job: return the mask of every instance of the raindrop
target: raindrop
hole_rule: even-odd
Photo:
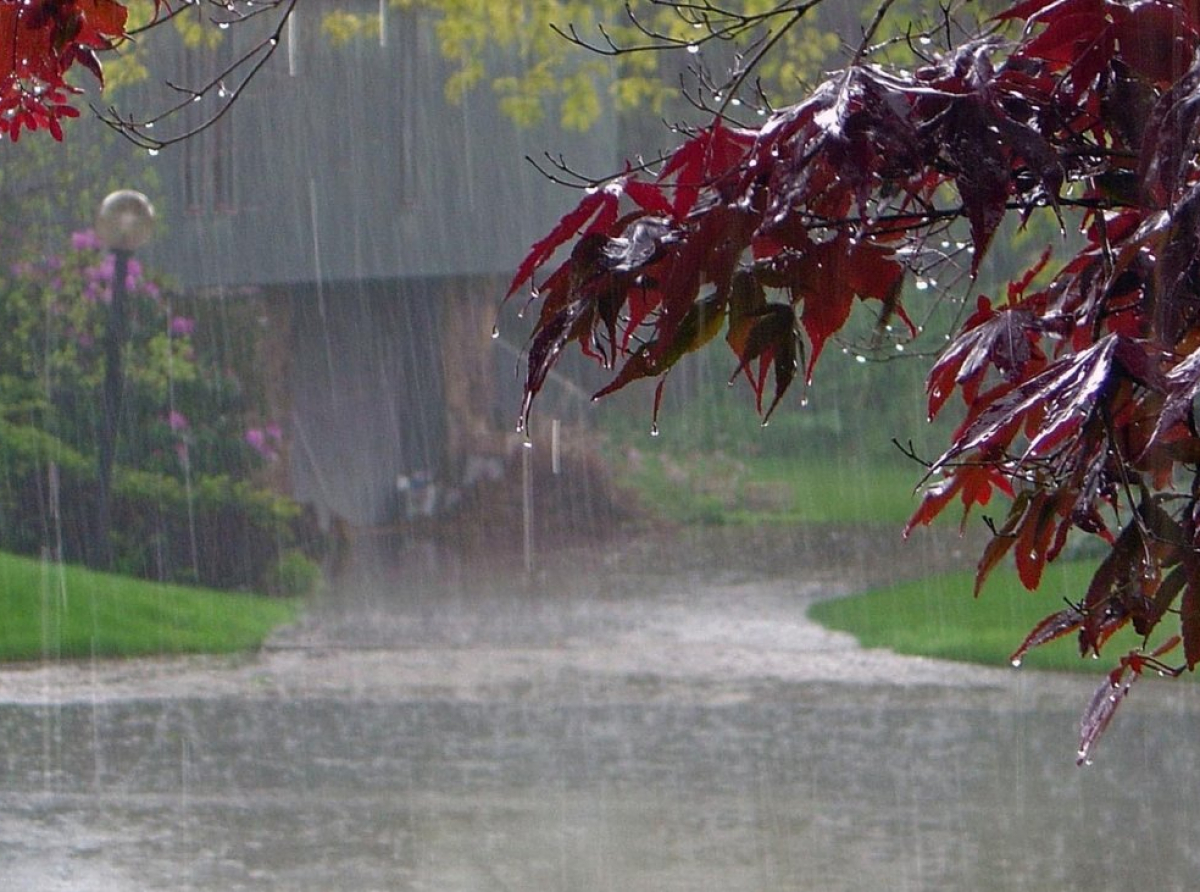
[[[697,54],[700,49],[699,45],[695,44],[689,44],[687,47],[687,52],[690,54]]]
[[[860,354],[855,357],[856,362],[864,365],[867,361],[867,356]]]
[[[155,148],[151,148],[147,150],[150,157],[155,157],[159,155],[159,149]]]
[[[902,343],[895,344],[895,351],[903,353],[905,350],[905,345]]]
[[[218,27],[222,30],[226,30],[230,27],[230,23],[227,21],[223,21],[218,23]]]
[[[653,422],[650,431],[650,437],[658,437],[660,434],[660,430],[657,422]]]
[[[1014,657],[1011,661],[1011,666],[1014,668],[1019,668],[1022,664],[1022,657]]]
[[[918,279],[915,284],[916,289],[920,291],[928,290],[929,286],[929,282],[924,279]]]
[[[499,330],[498,325],[494,325],[491,331],[491,339],[498,339],[500,335],[500,331]]]

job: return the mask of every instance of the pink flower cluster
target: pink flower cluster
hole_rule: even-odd
[[[261,456],[268,461],[275,461],[279,456],[278,448],[282,446],[282,431],[278,424],[270,423],[261,428],[251,428],[246,431],[244,437],[246,442]]]

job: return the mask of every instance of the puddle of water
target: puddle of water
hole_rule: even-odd
[[[853,686],[817,685],[778,693],[776,700],[725,705],[372,703],[207,700],[48,707],[0,706],[0,736],[8,742],[0,801],[0,848],[10,876],[38,878],[24,888],[144,890],[515,889],[568,890],[998,890],[1061,888],[1187,888],[1200,867],[1193,840],[1194,796],[1178,779],[1196,772],[1195,715],[1160,709],[1142,730],[1106,739],[1102,762],[1085,771],[1071,766],[1074,714],[990,708],[951,690],[897,690],[887,705]]]

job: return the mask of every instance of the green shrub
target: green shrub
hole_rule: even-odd
[[[124,368],[124,394],[109,504],[113,568],[123,573],[159,580],[193,582],[220,588],[260,589],[273,584],[282,557],[311,539],[298,505],[251,482],[277,457],[282,432],[273,424],[253,423],[263,415],[260,386],[247,378],[247,366],[226,355],[225,339],[205,337],[194,316],[180,315],[180,301],[174,300],[131,259],[127,281],[130,321]],[[76,233],[66,254],[14,266],[11,279],[0,283],[0,323],[7,331],[0,343],[0,546],[27,555],[46,552],[93,566],[107,566],[111,552],[99,542],[97,432],[103,423],[104,338],[114,270],[112,257],[101,251],[93,233]],[[239,356],[251,349],[241,344]]]
[[[281,555],[276,563],[269,568],[265,588],[268,594],[283,597],[293,597],[309,595],[317,589],[322,579],[322,571],[318,564],[302,552],[297,550],[290,550]]]

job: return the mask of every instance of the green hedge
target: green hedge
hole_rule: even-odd
[[[310,541],[306,519],[294,501],[226,475],[201,476],[190,484],[165,474],[118,468],[114,476],[112,522],[118,571],[149,579],[193,582],[208,586],[282,592],[295,586],[279,586],[280,563],[296,564],[301,546]],[[95,565],[95,529],[96,483],[94,462],[52,436],[31,426],[0,421],[0,547],[22,554],[54,553],[69,561]],[[299,574],[293,565],[286,574],[293,581]]]

